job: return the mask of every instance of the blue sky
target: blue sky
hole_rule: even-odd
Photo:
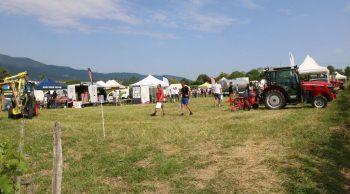
[[[238,70],[246,71],[254,68],[274,65],[289,64],[289,51],[293,52],[297,63],[301,63],[308,53],[321,65],[333,65],[340,68],[350,64],[350,0],[232,0],[74,0],[0,0],[0,53],[15,56],[28,57],[46,63],[84,69],[91,67],[94,71],[105,72],[133,72],[145,74],[169,74],[188,77],[194,80],[200,72],[211,75]]]

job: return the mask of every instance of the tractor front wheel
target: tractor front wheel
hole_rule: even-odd
[[[314,97],[314,99],[312,105],[317,108],[324,108],[326,107],[328,102],[327,99],[323,96],[318,96]]]
[[[283,108],[286,104],[285,98],[283,94],[280,91],[276,90],[271,90],[266,93],[264,101],[266,108],[274,110]]]

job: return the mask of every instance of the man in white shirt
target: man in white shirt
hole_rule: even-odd
[[[221,100],[222,90],[222,86],[220,84],[217,83],[213,86],[212,90],[214,94],[214,104],[215,108],[216,106],[220,107],[221,105]]]
[[[180,101],[179,98],[179,88],[175,87],[177,88],[174,88],[174,102],[179,102]]]

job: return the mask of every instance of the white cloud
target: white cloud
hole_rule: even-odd
[[[202,14],[196,11],[189,11],[187,12],[183,12],[179,13],[179,17],[184,20],[184,27],[191,30],[195,30],[207,32],[218,32],[222,31],[232,25],[232,23],[236,21],[237,20],[226,16],[214,14]]]
[[[159,39],[178,39],[178,38],[175,34],[169,33],[158,32],[141,30],[135,30],[134,28],[130,27],[120,27],[116,28],[110,27],[102,27],[94,30],[97,31],[107,31],[124,34],[129,34],[133,35],[144,36]]]
[[[345,8],[345,10],[350,11],[350,3],[349,1]]]
[[[197,0],[181,1],[181,4],[177,1],[169,2],[174,5],[167,9],[156,10],[152,8],[147,9],[146,5],[136,4],[132,4],[131,1],[121,0],[0,0],[0,12],[8,14],[30,16],[34,17],[42,24],[56,31],[63,31],[75,29],[83,31],[100,31],[104,29],[119,33],[145,36],[163,39],[173,39],[178,37],[172,33],[151,31],[160,25],[169,29],[190,30],[206,32],[220,32],[235,24],[248,24],[247,20],[240,20],[214,11],[210,6],[219,1],[214,0]],[[108,24],[99,23],[89,24],[89,20],[103,20],[115,21],[111,26],[101,26]],[[241,0],[247,8],[259,8],[260,6],[254,3],[253,0]]]
[[[241,22],[239,20],[225,15],[212,12],[204,11],[205,8],[211,6],[214,1],[212,0],[191,0],[190,3],[186,3],[172,11],[163,11],[154,13],[151,18],[156,22],[164,26],[175,28],[206,32],[220,32],[226,29],[236,22],[237,24],[242,24],[246,21]]]
[[[259,9],[263,7],[259,5],[253,0],[240,0],[244,7],[245,6],[246,8],[253,9]]]
[[[288,15],[288,16],[292,14],[290,9],[279,9],[278,12],[284,15]]]
[[[345,53],[345,50],[340,48],[338,48],[334,50],[334,53],[338,54],[342,54]]]
[[[38,17],[39,21],[45,25],[56,28],[73,28],[84,29],[84,25],[80,20],[87,19],[98,19],[100,20],[107,19],[129,24],[136,24],[140,22],[137,18],[128,13],[128,11],[123,8],[121,1],[107,0],[37,0],[0,0],[0,11],[2,11],[11,14],[18,14]]]

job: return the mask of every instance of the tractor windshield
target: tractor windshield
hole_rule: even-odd
[[[299,78],[297,73],[295,69],[287,69],[285,70],[275,71],[271,71],[268,73],[268,77],[269,85],[273,85],[282,87],[288,94],[291,99],[297,98],[299,91]]]

